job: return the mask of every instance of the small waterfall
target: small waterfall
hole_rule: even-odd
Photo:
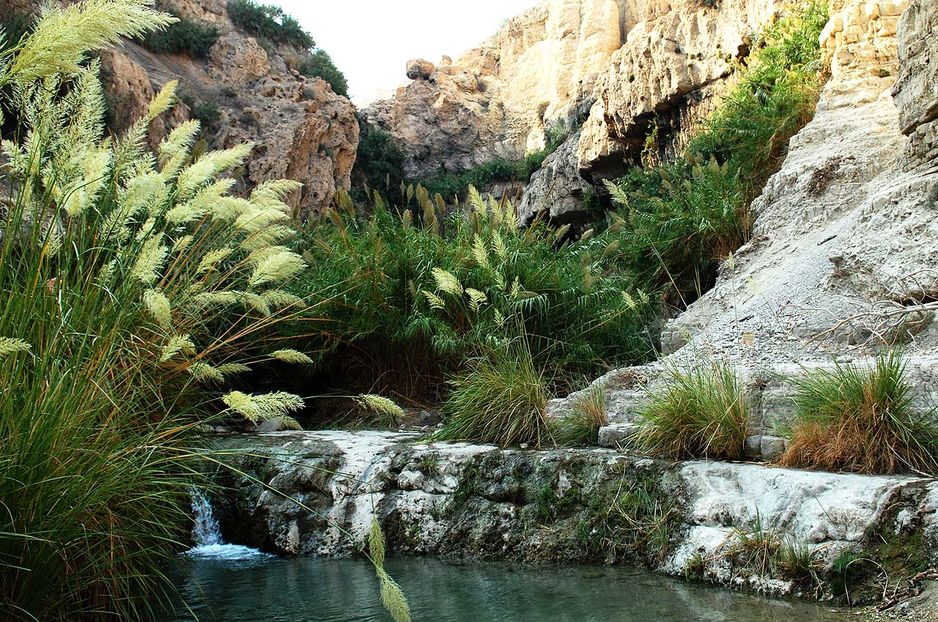
[[[218,523],[214,516],[210,501],[201,490],[194,488],[191,494],[191,504],[193,513],[194,523],[192,530],[192,540],[197,547],[201,546],[223,544]]]
[[[191,494],[191,505],[193,513],[193,520],[192,537],[194,545],[186,554],[192,558],[234,561],[255,559],[269,557],[269,555],[253,548],[234,544],[226,544],[222,538],[218,522],[214,515],[211,504],[207,496],[199,489],[193,488]]]

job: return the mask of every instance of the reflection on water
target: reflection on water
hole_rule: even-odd
[[[849,619],[848,614],[805,603],[769,599],[686,583],[630,568],[581,567],[559,568],[533,568],[499,564],[457,565],[429,559],[404,558],[387,560],[387,569],[407,593],[415,621],[454,622],[522,621],[527,622],[835,622]],[[190,574],[181,584],[188,601],[199,620],[233,622],[323,622],[390,621],[381,605],[374,571],[367,561],[278,558],[253,555],[234,559],[191,557],[188,563]],[[178,616],[177,622],[193,620],[194,615],[187,613]]]

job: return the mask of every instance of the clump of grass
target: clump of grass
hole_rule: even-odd
[[[606,410],[606,400],[604,392],[600,386],[593,386],[575,401],[570,412],[553,425],[553,435],[555,442],[559,445],[573,446],[582,445],[596,445],[598,441],[598,433],[600,428],[608,424],[608,416]]]
[[[921,412],[913,407],[910,387],[905,378],[905,361],[898,351],[889,351],[878,356],[872,369],[864,370],[852,365],[837,364],[833,370],[810,371],[805,378],[794,380],[797,390],[795,397],[796,414],[789,431],[791,439],[787,450],[779,460],[785,466],[835,471],[888,474],[912,471],[934,473],[938,468],[938,425],[932,413]]]
[[[781,540],[776,532],[764,527],[761,516],[757,514],[750,528],[734,528],[734,538],[727,555],[736,564],[757,573],[761,576],[768,576],[772,571],[778,554],[782,546]]]
[[[777,554],[776,565],[780,573],[802,587],[821,586],[819,574],[823,569],[824,565],[818,557],[816,549],[809,543],[797,540],[788,539],[782,542]]]
[[[548,399],[543,374],[536,366],[530,352],[521,341],[516,342],[469,361],[467,370],[451,381],[452,388],[441,410],[445,424],[433,437],[438,440],[469,441],[493,443],[503,447],[527,443],[537,447],[551,438],[545,411]]]
[[[735,371],[726,364],[715,363],[688,371],[671,368],[664,388],[650,396],[650,401],[639,415],[640,428],[635,438],[637,446],[652,454],[674,459],[739,459],[743,453],[748,424],[748,409],[743,389]]]

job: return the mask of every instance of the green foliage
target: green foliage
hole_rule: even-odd
[[[278,181],[259,186],[247,199],[229,196],[230,181],[219,177],[240,164],[250,151],[250,145],[206,153],[195,160],[189,153],[200,126],[192,121],[175,129],[152,155],[145,146],[148,124],[173,104],[175,83],[168,84],[124,136],[104,138],[103,101],[97,62],[80,69],[81,59],[91,50],[169,23],[169,16],[153,12],[144,0],[90,0],[45,11],[32,36],[10,50],[0,67],[0,85],[17,84],[3,103],[23,123],[3,145],[5,160],[0,185],[10,192],[0,208],[0,387],[0,466],[0,618],[36,620],[161,619],[176,595],[168,573],[185,535],[189,487],[198,480],[197,427],[206,416],[235,416],[220,400],[221,382],[264,357],[262,336],[272,330],[296,299],[277,288],[303,267],[301,258],[283,247],[290,211],[281,200],[296,184]],[[298,397],[264,402],[267,412],[286,412]]]
[[[718,262],[748,240],[752,221],[747,208],[779,163],[790,138],[811,119],[820,88],[820,63],[819,34],[827,20],[827,4],[813,0],[801,4],[763,33],[747,65],[739,68],[739,82],[694,136],[682,157],[669,164],[632,169],[627,175],[608,186],[614,202],[623,209],[620,216],[625,229],[623,249],[625,267],[634,270],[643,287],[650,290],[663,289],[666,302],[684,307],[713,285]]]
[[[394,192],[398,193],[393,197],[398,204],[404,201],[397,188],[403,185],[404,178],[403,167],[403,156],[393,137],[388,133],[360,122],[361,136],[357,151],[352,177],[356,185],[379,190],[387,196]]]
[[[235,25],[254,35],[265,38],[273,42],[286,44],[302,49],[312,49],[315,45],[315,40],[304,30],[296,19],[286,13],[279,7],[272,5],[259,4],[251,0],[230,0],[227,7],[228,15]]]
[[[550,437],[545,413],[548,397],[545,388],[545,381],[525,344],[519,341],[493,350],[485,355],[469,360],[466,371],[451,380],[452,389],[443,405],[444,426],[433,437],[438,440],[469,441],[493,443],[503,447],[525,443],[538,447]]]
[[[837,364],[833,370],[813,370],[804,378],[794,380],[797,390],[795,397],[796,415],[790,426],[791,443],[780,460],[782,464],[801,468],[887,474],[911,471],[938,472],[938,424],[933,413],[921,412],[913,407],[910,387],[905,377],[905,362],[899,352],[891,351],[878,356],[872,369],[864,370],[852,365]]]
[[[571,412],[554,424],[553,435],[555,442],[560,446],[597,445],[599,429],[608,423],[605,394],[600,386],[593,386],[573,402]]]
[[[321,78],[330,84],[335,93],[348,98],[348,85],[346,77],[335,65],[329,54],[321,49],[316,49],[310,53],[310,55],[301,59],[297,68],[300,73],[308,77],[317,77]]]
[[[217,28],[209,24],[177,17],[178,21],[161,32],[149,33],[138,38],[138,42],[149,50],[160,53],[185,54],[198,58],[207,58],[210,49],[220,36]]]
[[[643,361],[652,351],[643,331],[653,305],[640,291],[628,296],[629,281],[615,274],[608,249],[610,241],[601,235],[577,243],[558,243],[556,234],[540,224],[519,230],[511,204],[486,203],[473,191],[473,211],[442,216],[442,198],[432,202],[424,189],[411,187],[404,193],[422,216],[416,217],[410,208],[396,216],[379,201],[370,218],[356,216],[347,195],[341,213],[328,211],[329,222],[311,223],[303,232],[300,246],[311,267],[297,283],[294,293],[307,299],[315,311],[311,319],[324,325],[324,333],[309,337],[302,350],[319,353],[325,364],[338,359],[365,371],[367,386],[379,379],[390,381],[398,392],[416,376],[459,370],[468,360],[522,337],[539,369],[546,368],[559,378],[591,374],[612,364]],[[302,322],[298,334],[309,328]]]
[[[725,364],[715,363],[688,371],[670,369],[667,385],[652,395],[649,403],[640,414],[640,429],[636,437],[637,445],[650,453],[673,459],[711,458],[716,459],[739,459],[743,454],[748,422],[748,409],[744,393],[735,371]]]
[[[190,92],[185,92],[180,95],[180,99],[189,107],[191,117],[199,122],[202,129],[209,130],[215,128],[221,117],[221,113],[217,104],[212,99],[202,99],[198,98]]]

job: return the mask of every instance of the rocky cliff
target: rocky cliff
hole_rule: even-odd
[[[206,148],[218,149],[249,141],[257,144],[238,182],[243,191],[269,179],[286,178],[302,182],[303,188],[288,199],[300,218],[330,205],[338,188],[348,189],[360,132],[355,109],[349,100],[334,93],[329,84],[321,79],[304,77],[294,68],[299,50],[251,36],[234,25],[227,13],[227,0],[162,0],[156,5],[185,19],[216,27],[219,36],[204,59],[185,54],[157,53],[134,41],[125,41],[116,49],[102,54],[102,75],[110,107],[110,128],[119,133],[145,112],[150,99],[167,81],[178,80],[182,100],[167,118],[153,122],[149,138],[154,147],[172,127],[191,117],[201,117]],[[40,3],[34,0],[17,0],[19,12],[37,9]]]

